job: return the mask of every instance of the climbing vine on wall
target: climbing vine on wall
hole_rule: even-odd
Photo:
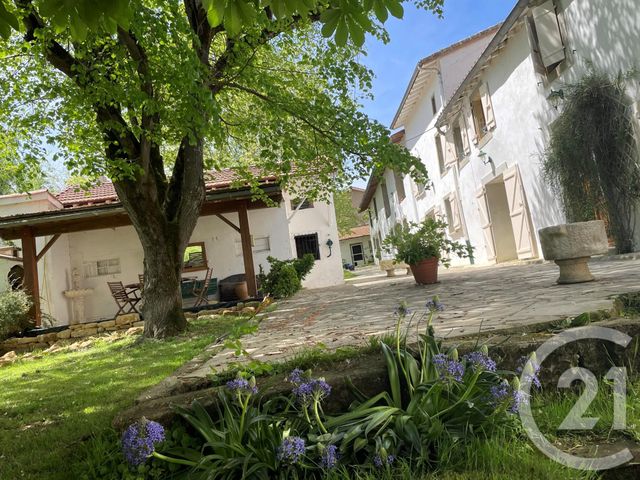
[[[610,234],[615,240],[618,253],[634,252],[634,235],[637,203],[640,198],[640,169],[636,126],[630,100],[626,92],[629,81],[637,77],[635,71],[613,76],[592,69],[579,82],[563,87],[564,99],[562,112],[550,129],[550,145],[544,160],[544,169],[547,178],[561,195],[568,221],[585,221],[599,218],[605,220]]]

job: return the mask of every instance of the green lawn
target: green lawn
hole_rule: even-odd
[[[201,352],[204,347],[246,320],[233,317],[210,317],[192,321],[188,332],[178,337],[164,341],[148,341],[136,343],[137,336],[124,337],[111,343],[97,337],[91,347],[83,350],[54,353],[32,361],[21,360],[0,370],[0,479],[80,479],[82,445],[94,435],[109,429],[113,417],[133,403],[137,395],[160,381],[181,365]]]
[[[137,337],[123,337],[111,343],[97,336],[89,348],[46,355],[36,360],[22,360],[0,370],[0,479],[80,479],[88,474],[87,465],[102,463],[99,457],[114,449],[117,434],[109,428],[115,414],[131,405],[138,394],[161,380],[220,336],[246,323],[247,319],[211,317],[192,322],[189,331],[180,337],[165,341],[136,342]],[[564,478],[581,480],[599,478],[595,475],[566,469],[543,456],[529,441],[523,432],[503,438],[477,439],[442,456],[441,470],[424,477],[401,464],[392,472],[369,471],[365,469],[336,472],[335,479],[382,480],[386,479],[463,480],[527,478],[546,479]],[[591,440],[583,432],[567,433],[558,438],[556,428],[577,400],[574,394],[537,395],[534,404],[534,412],[542,431],[551,439],[560,438],[564,444]],[[274,373],[297,366],[313,368],[371,352],[377,348],[374,341],[370,346],[360,349],[343,349],[334,353],[321,350],[309,350],[265,373]],[[606,437],[610,432],[612,406],[610,388],[604,387],[586,414],[601,417],[593,436]],[[630,383],[627,412],[628,428],[622,435],[636,440],[640,439],[640,383]],[[108,443],[100,447],[100,441]]]

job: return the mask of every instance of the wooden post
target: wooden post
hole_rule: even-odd
[[[30,313],[31,317],[34,318],[36,327],[41,326],[41,311],[40,304],[39,283],[37,265],[37,256],[35,238],[31,230],[27,228],[23,230],[21,237],[22,245],[24,275],[23,284],[24,289],[32,298],[33,304]]]
[[[247,287],[249,296],[255,298],[257,295],[257,286],[252,251],[251,239],[246,202],[243,202],[240,206],[238,210],[241,241]]]

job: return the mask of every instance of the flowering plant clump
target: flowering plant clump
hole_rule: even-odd
[[[426,303],[426,307],[428,311],[433,312],[440,312],[445,310],[445,308],[444,304],[440,302],[438,297],[436,295],[434,298]]]
[[[307,404],[314,400],[320,401],[330,395],[331,391],[331,387],[323,378],[317,378],[315,379],[310,379],[307,381],[296,385],[292,392],[301,404]]]
[[[485,371],[491,372],[495,372],[497,367],[496,362],[492,359],[485,353],[479,351],[475,351],[470,353],[463,356],[463,359],[475,369],[481,369]]]
[[[385,465],[390,465],[394,463],[396,458],[394,455],[376,454],[373,459],[373,464],[377,467],[379,468]]]
[[[537,361],[535,354],[534,352],[530,357],[524,356],[520,357],[519,361],[519,365],[516,369],[516,373],[520,375],[524,374],[523,378],[529,380],[533,386],[539,389],[542,386],[539,377],[540,366]]]
[[[331,386],[322,378],[312,378],[309,373],[302,372],[300,369],[294,369],[287,378],[294,386],[291,393],[301,407],[305,419],[309,425],[315,423],[322,433],[328,433],[323,423],[321,416],[321,402],[331,394]],[[314,422],[311,421],[309,414],[310,409],[313,413]]]
[[[465,371],[465,367],[461,362],[451,359],[445,354],[440,353],[433,356],[432,361],[441,380],[453,380],[458,382],[462,381]]]
[[[165,432],[163,426],[156,422],[147,420],[144,418],[138,422],[131,425],[125,430],[122,436],[122,449],[126,460],[130,466],[136,467],[146,462],[155,450],[156,445],[165,440]]]
[[[236,393],[242,393],[257,394],[258,390],[255,384],[252,385],[249,381],[243,378],[239,378],[227,382],[226,386],[229,391]]]
[[[178,448],[173,451],[153,453],[154,457],[202,471],[209,478],[242,478],[249,470],[257,478],[330,478],[339,465],[391,470],[400,459],[411,466],[438,463],[437,452],[451,438],[461,445],[479,433],[489,436],[500,429],[512,428],[521,404],[528,400],[520,390],[518,378],[506,379],[514,374],[499,371],[486,346],[459,357],[457,348],[444,349],[442,341],[435,336],[432,319],[445,308],[436,296],[424,304],[425,310],[411,312],[404,302],[394,312],[396,323],[394,338],[379,342],[387,370],[387,389],[369,397],[354,388],[354,401],[347,410],[326,416],[322,405],[333,389],[322,377],[313,377],[311,372],[296,368],[286,376],[291,387],[290,394],[254,402],[257,391],[255,379],[241,376],[228,382],[220,394],[219,415],[212,418],[202,405],[195,403],[189,408],[175,408],[201,434],[202,443],[199,449]],[[519,371],[536,384],[539,367],[532,356]],[[424,318],[424,333],[418,332],[416,344],[408,344],[408,337]]]
[[[299,437],[286,437],[282,442],[278,450],[277,457],[280,462],[291,464],[296,464],[301,460],[304,455],[306,447],[304,439]]]
[[[505,381],[497,385],[490,387],[491,403],[494,407],[506,406],[508,411],[515,414],[518,413],[521,404],[524,398],[523,392],[516,388],[514,388]]]
[[[338,450],[336,445],[328,445],[323,451],[321,457],[321,467],[326,470],[333,469],[337,464],[339,457]]]

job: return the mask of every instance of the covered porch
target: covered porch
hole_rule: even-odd
[[[122,227],[129,227],[126,238],[112,235],[114,239],[100,248],[115,251],[126,246],[131,250],[131,243],[137,242],[129,216],[117,200],[97,205],[88,205],[0,217],[0,237],[5,240],[20,240],[22,249],[19,257],[4,254],[0,254],[0,258],[21,264],[24,271],[22,286],[33,298],[32,315],[37,326],[42,325],[43,309],[41,298],[41,282],[47,281],[51,272],[45,272],[41,262],[48,252],[52,257],[64,257],[54,247],[66,236],[80,234],[84,236],[84,243],[75,243],[65,247],[69,253],[66,263],[69,270],[72,254],[77,255],[78,244],[84,248],[91,248],[91,238],[107,238],[108,234],[102,235],[97,230],[114,229],[110,232],[123,232]],[[262,209],[274,209],[282,199],[280,187],[274,183],[267,183],[260,186],[262,195],[256,200],[255,193],[248,188],[221,188],[208,192],[202,207],[200,221],[205,224],[199,231],[206,232],[208,241],[213,242],[218,238],[217,232],[211,232],[211,219],[216,219],[216,229],[227,229],[239,238],[238,253],[241,257],[249,296],[256,297],[258,289],[252,244],[252,230],[249,219],[251,212]],[[133,280],[138,281],[137,275],[142,273],[142,257],[135,269],[139,271],[134,278],[122,278],[124,284]],[[205,242],[194,242],[202,245],[202,252],[205,256],[205,269],[217,267],[206,263]],[[54,285],[61,293],[65,288],[61,285]],[[64,259],[56,258],[57,263],[63,265]],[[184,268],[191,275],[194,268]],[[54,280],[49,283],[62,283]],[[130,268],[128,275],[133,276]]]

